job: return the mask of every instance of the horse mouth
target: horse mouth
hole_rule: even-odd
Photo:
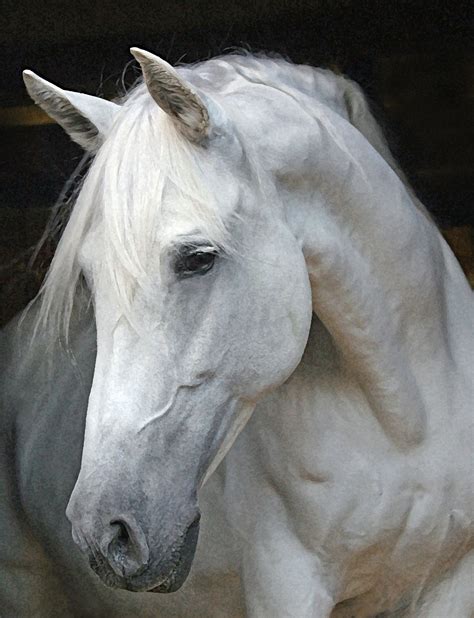
[[[199,532],[199,515],[187,529],[180,540],[163,555],[158,554],[154,559],[150,560],[149,564],[133,577],[125,578],[117,575],[104,557],[96,554],[89,557],[89,564],[92,569],[106,585],[112,588],[120,588],[132,592],[171,593],[179,590],[186,580],[190,571],[196,548]]]

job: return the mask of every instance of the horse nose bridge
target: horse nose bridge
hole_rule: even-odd
[[[138,356],[132,355],[127,351],[120,355],[115,353],[109,358],[106,366],[95,371],[89,402],[87,415],[92,421],[86,428],[86,443],[88,429],[93,429],[102,434],[101,438],[106,444],[110,444],[110,437],[125,432],[133,435],[142,417],[147,417],[153,409],[162,409],[176,393],[178,384],[175,366],[159,354]],[[103,432],[104,425],[108,428]]]
[[[142,486],[142,479],[137,468],[126,465],[127,451],[122,450],[121,457],[110,458],[98,456],[95,462],[89,461],[83,463],[67,507],[66,513],[69,518],[78,521],[89,518],[94,519],[99,518],[103,520],[114,513],[132,511],[132,505],[142,510],[146,502]]]
[[[171,357],[173,346],[169,346],[168,337],[163,328],[152,326],[144,326],[140,329],[122,321],[112,332],[104,335],[104,339],[102,343],[98,334],[98,356],[101,356],[106,368],[121,372],[125,369],[128,373],[133,372],[140,375],[151,366],[169,366],[167,362]]]
[[[108,375],[120,373],[126,368],[127,372],[139,370],[151,355],[150,349],[161,350],[163,346],[162,338],[156,330],[140,332],[125,321],[121,319],[113,326],[100,327],[101,321],[100,318],[97,330],[97,350],[95,370],[95,376],[99,375],[103,378]]]

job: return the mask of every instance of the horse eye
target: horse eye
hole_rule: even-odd
[[[216,257],[216,252],[211,250],[204,251],[195,249],[180,256],[177,262],[175,270],[181,277],[191,276],[195,274],[204,274],[210,270],[214,265]]]

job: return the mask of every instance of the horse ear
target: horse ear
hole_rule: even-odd
[[[146,51],[136,48],[131,48],[131,53],[140,64],[149,93],[162,110],[170,116],[179,130],[190,140],[196,143],[202,142],[209,134],[210,126],[208,109],[200,98],[187,82],[182,79],[174,68],[162,59]]]
[[[73,141],[89,152],[96,152],[108,134],[115,115],[121,107],[116,104],[97,97],[75,92],[63,90],[40,77],[31,71],[25,70],[23,74],[24,83],[31,98],[52,118],[66,131]]]

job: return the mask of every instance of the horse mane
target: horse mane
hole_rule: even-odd
[[[45,235],[57,232],[67,219],[52,262],[39,293],[33,304],[39,303],[35,331],[39,328],[67,337],[71,314],[80,291],[85,289],[79,259],[84,238],[90,231],[102,230],[100,236],[94,235],[94,242],[102,242],[103,270],[123,313],[128,316],[133,290],[147,278],[146,262],[159,229],[160,206],[170,186],[190,204],[189,213],[217,244],[230,251],[230,241],[225,224],[219,216],[211,187],[207,187],[194,151],[148,94],[145,85],[139,82],[119,102],[122,107],[115,120],[111,133],[91,163],[85,175],[76,173],[61,196]],[[177,68],[185,79],[209,95],[223,93],[233,86],[258,83],[287,92],[295,98],[306,96],[329,107],[354,125],[400,177],[407,184],[393,157],[360,87],[352,81],[329,70],[294,64],[280,57],[260,54],[235,53]]]

